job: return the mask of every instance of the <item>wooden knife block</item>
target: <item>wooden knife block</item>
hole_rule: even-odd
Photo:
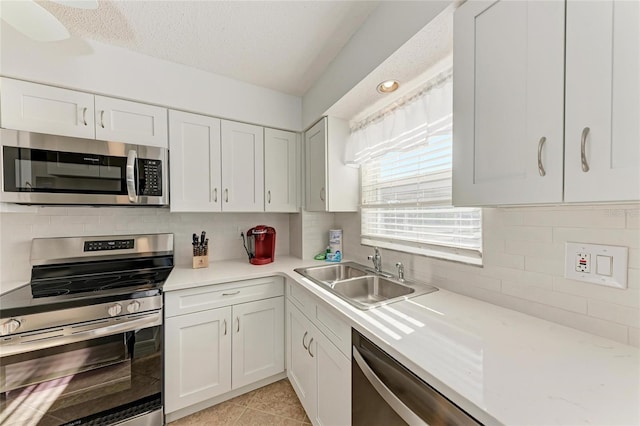
[[[192,260],[192,268],[195,269],[204,268],[208,268],[209,264],[209,259],[208,254],[204,256],[193,256]]]

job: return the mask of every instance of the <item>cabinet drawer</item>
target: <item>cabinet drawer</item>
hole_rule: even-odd
[[[166,318],[210,309],[284,295],[284,281],[282,277],[269,277],[263,278],[226,283],[170,292],[165,294],[165,310]]]
[[[330,311],[331,307],[325,307],[321,302],[315,304],[315,317],[312,319],[314,323],[325,335],[345,356],[350,357],[351,355],[351,330],[350,326],[338,318],[335,314]]]

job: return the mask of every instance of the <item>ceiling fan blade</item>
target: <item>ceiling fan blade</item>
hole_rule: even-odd
[[[97,0],[50,0],[53,2],[66,6],[83,9],[97,9],[99,5]]]
[[[0,4],[0,18],[7,23],[30,38],[37,41],[57,41],[66,39],[71,36],[65,26],[53,15],[41,6],[33,1],[2,1]]]

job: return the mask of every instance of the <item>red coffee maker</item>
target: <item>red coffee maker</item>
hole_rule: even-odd
[[[249,255],[250,263],[256,265],[262,265],[270,263],[274,261],[275,253],[276,232],[273,227],[259,225],[248,230],[247,235],[249,246]]]

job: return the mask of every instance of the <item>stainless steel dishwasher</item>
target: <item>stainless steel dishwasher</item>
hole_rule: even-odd
[[[479,425],[480,423],[398,362],[354,329],[352,335],[352,353],[353,357],[352,370],[352,426],[431,425]]]

